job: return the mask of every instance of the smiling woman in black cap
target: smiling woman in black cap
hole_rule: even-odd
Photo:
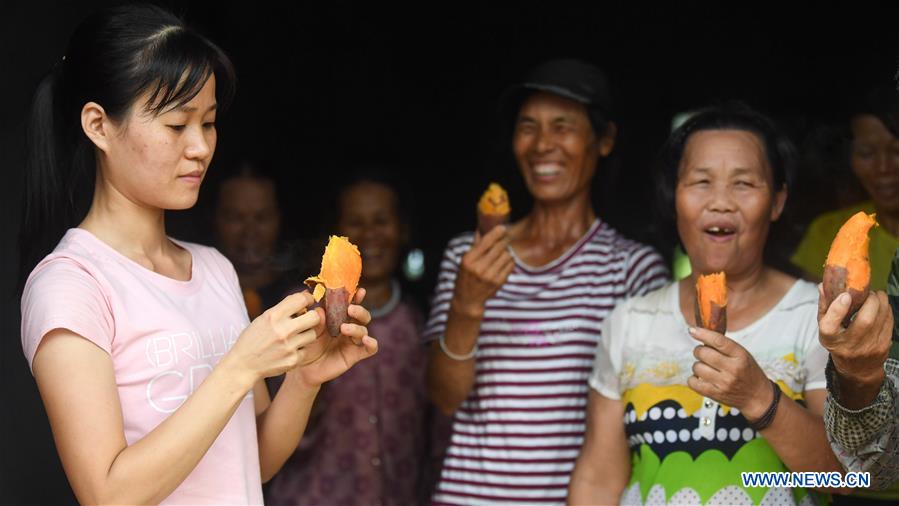
[[[660,256],[649,247],[627,239],[597,217],[591,205],[591,183],[598,168],[614,147],[617,129],[612,119],[609,87],[603,72],[593,66],[577,60],[555,60],[536,67],[524,82],[510,89],[503,97],[504,110],[514,112],[513,154],[535,204],[525,218],[506,227],[500,225],[485,235],[468,233],[452,239],[445,253],[425,337],[431,343],[428,380],[431,399],[446,413],[455,413],[452,437],[433,502],[444,504],[495,503],[499,501],[555,504],[564,502],[569,476],[582,441],[588,379],[603,320],[620,299],[648,292],[664,284],[668,274]]]

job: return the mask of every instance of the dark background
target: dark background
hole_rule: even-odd
[[[430,277],[440,251],[451,236],[474,226],[474,201],[491,178],[510,186],[516,215],[527,211],[527,199],[503,150],[509,142],[498,133],[495,111],[498,94],[534,64],[552,57],[581,57],[605,68],[612,80],[620,131],[617,170],[600,170],[594,199],[601,216],[630,236],[652,243],[650,165],[669,129],[672,115],[720,99],[739,98],[773,115],[802,147],[825,125],[843,125],[848,102],[873,83],[895,83],[899,36],[898,4],[854,2],[834,6],[743,3],[739,5],[679,3],[610,5],[597,2],[587,5],[541,3],[508,7],[421,2],[412,7],[340,1],[292,5],[270,2],[218,4],[164,2],[231,54],[240,78],[236,103],[219,122],[219,147],[197,208],[168,217],[172,236],[209,243],[208,214],[217,180],[238,158],[260,159],[276,169],[288,238],[311,238],[327,231],[338,176],[356,163],[374,161],[391,165],[413,190],[416,221],[415,244],[426,251]],[[0,503],[74,503],[57,457],[41,403],[20,347],[18,301],[14,288],[24,153],[24,117],[38,79],[63,55],[68,34],[88,11],[110,2],[86,1],[76,5],[31,1],[0,4],[0,172],[3,176],[0,318]],[[823,166],[807,167],[799,183],[807,190],[792,230],[800,230],[810,213],[832,207],[824,195],[812,192],[836,179]],[[431,279],[427,275],[418,290],[426,294]]]

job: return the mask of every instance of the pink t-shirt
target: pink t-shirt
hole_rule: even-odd
[[[22,345],[30,365],[43,336],[57,328],[69,329],[97,345],[111,355],[123,416],[125,437],[129,445],[141,439],[176,410],[209,374],[249,322],[235,271],[229,261],[213,248],[175,241],[192,255],[191,279],[187,281],[174,280],[149,270],[121,254],[84,229],[69,229],[54,251],[40,262],[29,276],[22,298]],[[263,504],[254,406],[251,391],[244,399],[222,432],[191,474],[163,503],[168,504]]]

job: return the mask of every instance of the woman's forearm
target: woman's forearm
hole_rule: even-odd
[[[620,400],[606,398],[591,388],[586,411],[587,425],[583,446],[577,460],[569,483],[567,505],[577,505],[618,504],[622,494],[630,478],[631,468],[630,454],[623,423],[624,409]]]
[[[621,469],[615,469],[613,473],[609,474],[608,462],[599,460],[607,465],[597,467],[593,464],[597,461],[591,461],[591,457],[580,456],[576,462],[569,484],[567,504],[572,506],[583,505],[589,505],[618,504],[629,477],[630,464],[626,459],[617,466]]]
[[[468,396],[474,384],[475,374],[475,357],[465,360],[457,360],[449,357],[440,347],[440,343],[435,341],[430,344],[427,375],[429,394],[432,401],[444,414],[450,416]],[[482,315],[460,311],[451,304],[444,336],[444,345],[454,354],[465,355],[475,348],[480,330]]]
[[[159,503],[171,494],[195,468],[215,441],[251,388],[254,378],[227,359],[227,355],[197,389],[171,416],[140,440],[126,447],[115,456],[102,484],[91,488],[91,497],[78,497],[81,502],[111,504],[134,504]]]
[[[820,416],[799,405],[790,398],[782,396],[774,420],[761,434],[775,451],[788,469],[795,472],[816,471],[842,471],[842,468],[832,451],[826,437],[823,420]]]
[[[268,408],[257,417],[257,429],[259,444],[260,465],[262,481],[267,482],[278,472],[296,448],[306,429],[315,399],[321,387],[311,388],[301,383],[291,371],[286,374],[284,381]]]

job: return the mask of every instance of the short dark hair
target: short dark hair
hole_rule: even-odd
[[[403,225],[412,229],[412,191],[408,186],[399,176],[399,167],[391,167],[386,164],[375,162],[367,162],[354,165],[341,180],[336,192],[335,202],[339,202],[347,190],[360,184],[368,183],[379,184],[389,189],[394,193],[397,215]],[[335,227],[340,218],[340,211],[339,207],[334,215]]]
[[[893,135],[899,137],[899,92],[893,85],[879,85],[869,89],[850,105],[850,109],[849,120],[861,115],[870,115],[875,117],[880,120]]]
[[[217,208],[220,203],[222,189],[227,182],[239,178],[245,178],[261,182],[271,184],[276,202],[276,207],[280,207],[282,199],[277,178],[271,165],[267,161],[244,158],[226,168],[224,173],[216,186],[215,199],[215,207]]]

